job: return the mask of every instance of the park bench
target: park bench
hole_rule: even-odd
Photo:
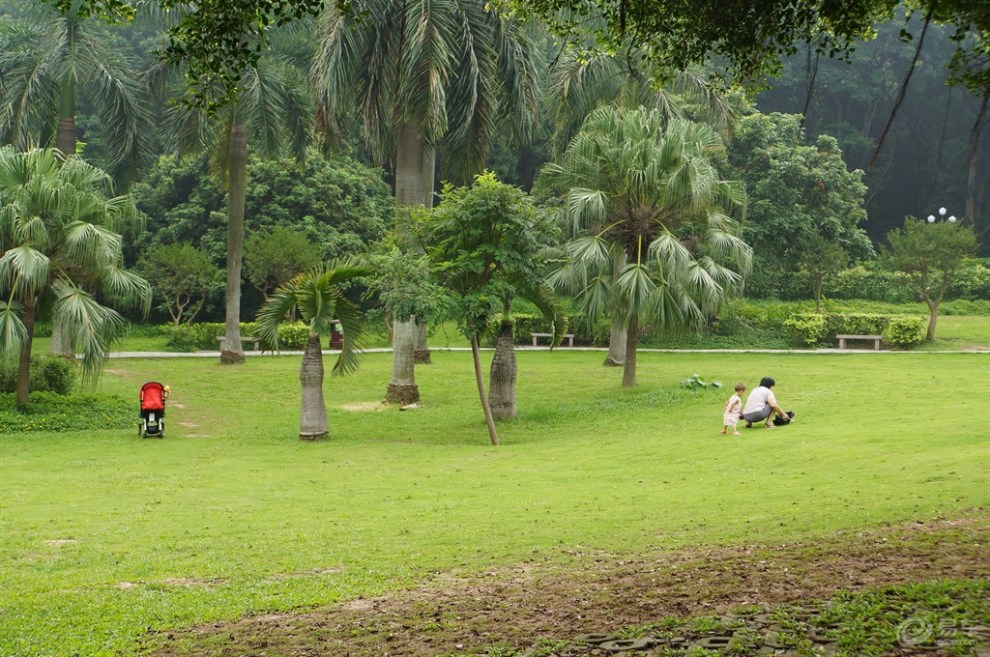
[[[550,333],[537,333],[533,332],[535,333],[531,333],[532,342],[532,346],[534,347],[538,346],[538,338],[545,338],[552,339],[553,335]],[[562,338],[567,339],[568,343],[568,347],[573,347],[574,334],[570,333],[568,334],[564,334]]]
[[[839,342],[839,349],[846,349],[846,340],[874,340],[874,350],[880,350],[882,335],[857,335],[841,334],[836,336]]]
[[[253,336],[241,336],[239,340],[243,343],[249,342],[252,343],[252,347],[255,351],[259,350],[259,345],[260,339]],[[224,351],[226,336],[217,336],[216,338],[218,342],[218,347],[220,351]]]

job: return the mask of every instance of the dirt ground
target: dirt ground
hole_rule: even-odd
[[[927,521],[869,531],[840,533],[814,544],[750,545],[661,552],[620,559],[604,555],[572,555],[566,563],[533,563],[468,579],[440,576],[417,589],[403,591],[380,598],[355,600],[341,606],[300,613],[257,616],[148,637],[158,647],[155,657],[187,657],[195,655],[238,656],[358,657],[375,656],[430,657],[455,654],[488,654],[490,645],[519,650],[530,648],[540,639],[569,641],[586,634],[608,634],[623,627],[648,624],[668,616],[684,618],[727,613],[744,605],[766,609],[782,604],[814,604],[838,592],[941,579],[990,579],[990,518],[982,515],[963,519]]]

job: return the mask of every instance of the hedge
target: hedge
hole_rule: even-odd
[[[888,343],[897,346],[907,346],[921,342],[923,334],[924,319],[916,316],[907,316],[872,313],[796,313],[784,321],[784,326],[791,338],[798,344],[805,346],[828,346],[834,344],[836,335],[843,334],[864,335],[883,335]]]
[[[225,334],[226,328],[224,323],[204,322],[178,325],[163,325],[160,331],[169,338],[165,348],[174,351],[188,352],[200,350],[218,350],[217,337]],[[305,348],[309,333],[307,325],[301,322],[290,323],[279,326],[279,347],[283,349],[300,350]],[[241,322],[240,333],[242,337],[257,335],[258,326],[255,322],[245,323]]]

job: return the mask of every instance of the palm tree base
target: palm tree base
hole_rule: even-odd
[[[299,436],[300,440],[309,441],[314,441],[329,438],[329,433],[325,431],[323,432],[300,432]]]
[[[220,358],[221,364],[239,364],[245,362],[246,358],[243,352],[227,351],[221,351]]]
[[[403,385],[389,384],[386,396],[386,402],[404,405],[419,401],[420,397],[417,385]]]
[[[414,351],[414,364],[431,364],[431,352],[428,348],[424,350],[418,350]]]

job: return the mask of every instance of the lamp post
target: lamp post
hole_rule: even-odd
[[[927,220],[929,224],[935,223],[936,220],[946,220],[950,223],[954,223],[957,221],[957,217],[955,215],[951,215],[946,218],[947,211],[945,207],[940,207],[937,212],[938,212],[938,218],[933,214],[928,215]]]

